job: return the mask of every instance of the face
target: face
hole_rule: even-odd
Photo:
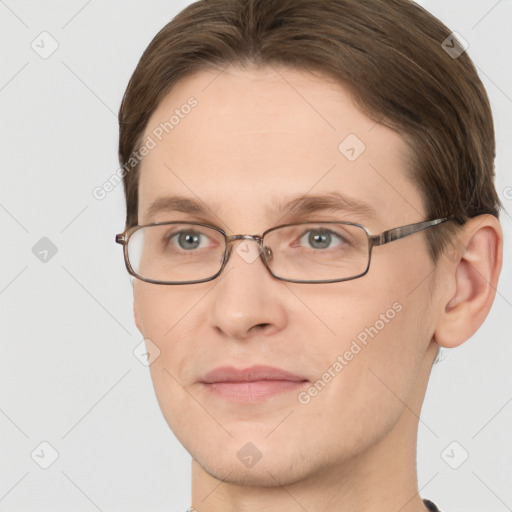
[[[417,375],[426,367],[434,329],[428,307],[434,270],[422,232],[374,249],[369,274],[355,280],[323,284],[290,283],[272,278],[260,258],[247,262],[236,249],[244,240],[236,241],[224,272],[213,281],[186,285],[157,285],[134,280],[134,313],[138,329],[161,353],[149,367],[159,403],[171,430],[202,468],[216,478],[251,485],[285,484],[311,477],[326,467],[333,467],[377,445],[403,418],[405,405],[417,392]],[[139,188],[139,224],[172,221],[203,222],[223,229],[228,234],[259,234],[275,225],[305,221],[349,221],[364,224],[372,234],[425,219],[421,193],[407,177],[410,153],[403,139],[395,132],[369,119],[358,110],[343,87],[323,77],[285,68],[250,68],[244,70],[232,67],[220,74],[207,71],[197,72],[178,83],[152,114],[144,138],[151,137],[157,143],[142,161]],[[254,365],[274,366],[298,377],[295,383],[205,385],[205,374],[223,365],[243,370]],[[351,208],[320,210],[308,214],[284,213],[279,207],[290,200],[335,192],[368,205],[375,213]],[[150,208],[157,200],[180,195],[200,203],[205,211],[196,213]],[[162,127],[178,109],[179,119],[167,133]],[[192,95],[198,102],[193,108],[183,108]]]

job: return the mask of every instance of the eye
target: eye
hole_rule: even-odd
[[[305,232],[300,239],[300,244],[302,245],[306,243],[314,249],[327,249],[346,244],[348,244],[348,240],[340,234],[333,231],[322,228],[310,229]],[[339,242],[336,245],[330,245],[335,242]]]
[[[207,247],[209,246],[208,242],[208,238],[205,234],[195,230],[187,230],[173,231],[164,237],[164,241],[167,245],[171,244],[179,249],[186,251],[192,251],[196,249]]]

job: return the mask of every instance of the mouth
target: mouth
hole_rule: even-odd
[[[237,369],[233,367],[223,366],[208,372],[200,381],[201,386],[209,393],[232,402],[245,403],[254,403],[263,402],[274,396],[297,390],[310,381],[302,376],[291,373],[282,369],[268,366],[254,366],[244,369]]]

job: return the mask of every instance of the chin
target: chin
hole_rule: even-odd
[[[218,459],[212,458],[212,460],[198,460],[194,458],[195,462],[207,473],[214,478],[228,484],[250,487],[279,487],[283,485],[289,485],[298,481],[307,476],[307,468],[299,468],[295,465],[291,464],[284,454],[281,453],[280,460],[264,461],[265,455],[252,467],[246,467],[237,459],[226,462],[219,462]],[[300,469],[304,470],[302,473]]]

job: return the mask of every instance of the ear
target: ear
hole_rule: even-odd
[[[433,337],[439,346],[449,348],[458,346],[471,337],[483,323],[489,312],[495,297],[496,289],[502,265],[503,237],[501,226],[496,217],[485,214],[469,219],[458,235],[453,249],[444,253],[440,277],[444,281],[441,308]]]

